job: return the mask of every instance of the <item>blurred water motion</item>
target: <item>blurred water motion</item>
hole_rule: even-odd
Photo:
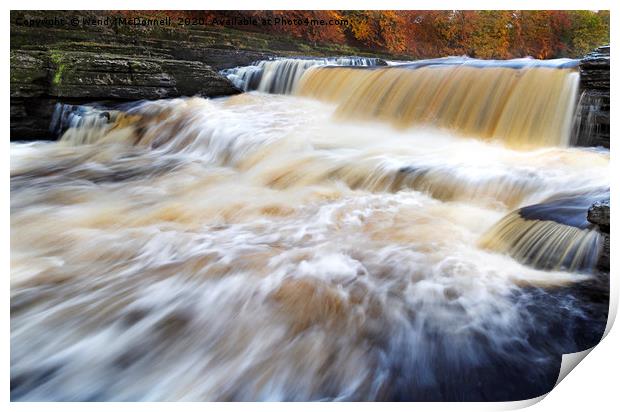
[[[407,127],[418,124],[428,124],[484,139],[498,139],[513,147],[526,148],[545,146],[565,146],[569,145],[579,79],[578,73],[571,69],[540,66],[532,64],[526,69],[516,69],[502,65],[443,64],[424,65],[416,69],[401,66],[372,70],[335,67],[311,67],[300,81],[299,94],[339,103],[337,114],[342,117],[349,118],[385,120],[401,127]]]
[[[401,131],[377,122],[356,123],[334,119],[335,105],[297,97],[249,93],[225,99],[207,100],[199,98],[144,102],[104,118],[96,109],[79,111],[58,143],[11,144],[11,395],[13,400],[510,400],[535,397],[550,390],[556,380],[562,353],[577,351],[598,342],[606,323],[605,283],[601,284],[589,256],[596,246],[596,229],[554,219],[552,210],[532,218],[586,232],[579,264],[561,258],[539,264],[515,252],[511,239],[502,238],[503,246],[481,245],[502,219],[514,210],[578,193],[592,193],[608,186],[608,152],[553,146],[528,151],[511,149],[501,143],[419,125]]]
[[[340,57],[338,58],[282,58],[259,61],[251,65],[222,70],[221,73],[227,77],[235,86],[244,91],[258,90],[262,92],[282,94],[291,94],[296,88],[299,81],[309,67],[330,65],[341,66],[370,67],[387,64],[376,58],[348,57]]]

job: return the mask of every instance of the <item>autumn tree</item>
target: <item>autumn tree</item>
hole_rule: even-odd
[[[200,15],[208,17],[240,18],[247,17],[259,19],[281,17],[303,21],[331,21],[345,19],[349,24],[292,24],[222,27],[217,28],[253,31],[276,36],[287,37],[314,44],[341,44],[386,53],[401,55],[406,58],[426,58],[453,55],[465,55],[481,58],[509,58],[530,56],[543,59],[559,57],[578,57],[609,41],[609,11],[565,11],[561,10],[511,11],[407,10],[403,11],[359,10],[335,11],[331,10],[245,11],[185,11],[151,12],[157,15],[164,13],[171,15]]]
[[[589,11],[569,11],[571,26],[572,37],[570,40],[570,50],[578,55],[582,55],[590,51],[601,44],[609,41],[609,11],[599,11],[597,14]]]

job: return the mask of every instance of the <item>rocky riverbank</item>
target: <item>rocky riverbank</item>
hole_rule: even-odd
[[[581,92],[576,121],[576,139],[578,145],[587,146],[597,146],[610,147],[610,45],[600,47],[583,58],[580,65],[580,88]],[[602,244],[597,266],[602,273],[609,273],[610,267],[610,201],[606,201],[596,202],[587,211],[587,220],[597,225],[602,235]]]
[[[84,104],[95,102],[110,104],[145,99],[155,99],[194,95],[213,97],[240,93],[229,81],[218,73],[222,69],[248,65],[255,61],[278,56],[331,56],[349,54],[364,56],[365,52],[344,47],[309,44],[289,38],[225,29],[202,27],[157,27],[89,25],[83,22],[104,18],[107,12],[13,11],[11,15],[11,140],[52,139],[58,137],[50,131],[50,123],[57,103]],[[604,46],[585,57],[580,66],[582,91],[574,131],[576,135],[574,141],[583,146],[609,146],[609,46]],[[32,27],[19,22],[70,15],[78,18],[78,24],[44,27]]]
[[[97,101],[103,101],[111,103],[134,100],[167,98],[188,95],[220,96],[234,94],[239,92],[228,80],[221,76],[211,67],[200,61],[186,61],[173,59],[137,57],[128,55],[96,52],[70,52],[62,50],[50,49],[46,50],[11,50],[11,139],[36,139],[52,137],[49,130],[50,122],[56,103],[87,103]]]
[[[233,47],[208,47],[208,39],[196,39],[186,32],[180,37],[172,30],[146,30],[139,28],[124,31],[114,27],[48,27],[36,28],[20,25],[19,21],[49,16],[51,12],[11,12],[11,140],[47,139],[56,137],[48,130],[56,104],[60,102],[81,104],[93,102],[119,103],[133,100],[167,98],[189,95],[219,96],[235,94],[239,92],[229,81],[220,75],[217,71],[230,65],[248,64],[255,60],[269,55],[265,53],[238,50]],[[96,13],[82,12],[79,18],[88,17],[97,18]]]
[[[84,20],[102,19],[109,12],[13,11],[11,15],[11,140],[52,139],[57,138],[49,129],[56,103],[84,104],[98,102],[111,104],[144,99],[154,99],[196,95],[212,97],[240,93],[227,79],[217,72],[223,69],[248,65],[255,61],[281,55],[315,55],[362,54],[345,48],[337,50],[324,46],[313,46],[288,38],[243,32],[230,29],[179,27],[101,26],[84,24]],[[52,18],[56,16],[75,16],[79,24],[44,27],[32,27],[22,23],[33,19]]]

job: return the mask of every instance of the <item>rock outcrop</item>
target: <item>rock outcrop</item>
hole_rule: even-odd
[[[113,17],[128,16],[119,11],[12,11],[10,28],[11,44],[11,140],[57,138],[48,128],[56,103],[81,104],[96,102],[111,104],[140,99],[154,99],[189,95],[222,96],[240,92],[226,79],[218,74],[220,70],[249,65],[256,61],[278,56],[305,56],[364,55],[364,52],[342,45],[309,44],[292,37],[267,35],[221,27],[182,25],[164,26],[152,26],[108,24]],[[44,20],[56,23],[37,25],[30,22]],[[54,20],[63,19],[61,25]]]
[[[128,29],[123,27],[75,26],[29,27],[16,23],[33,18],[40,18],[63,13],[58,11],[28,12],[11,12],[11,53],[10,92],[11,140],[52,139],[57,137],[50,130],[50,122],[57,103],[84,104],[95,102],[110,104],[136,100],[198,95],[213,97],[235,94],[241,92],[217,72],[224,68],[249,64],[258,59],[269,57],[273,54],[240,50],[228,44],[224,35],[217,47],[212,38],[196,36],[190,31],[179,32],[172,30],[146,30],[140,27]],[[80,17],[98,18],[102,12],[79,12]]]
[[[597,201],[590,207],[587,213],[587,220],[592,223],[596,224],[599,228],[603,238],[597,266],[601,272],[609,272],[610,268],[610,203],[609,199],[604,201]]]
[[[11,139],[37,139],[53,137],[49,129],[51,116],[57,103],[87,103],[96,101],[115,102],[197,95],[214,97],[234,94],[239,92],[229,81],[207,65],[198,61],[186,61],[171,59],[158,59],[106,53],[82,52],[69,52],[52,49],[50,50],[11,50]]]
[[[582,146],[599,146],[610,148],[610,45],[600,47],[581,60],[580,67],[580,97],[574,131],[576,144]]]
[[[580,81],[581,95],[578,108],[576,123],[577,144],[584,146],[597,146],[610,147],[610,45],[600,47],[585,57],[580,63]],[[603,237],[597,268],[602,272],[609,272],[610,268],[610,204],[607,200],[594,203],[587,212],[588,221],[597,225]]]
[[[600,230],[606,233],[609,233],[610,225],[610,203],[609,199],[604,201],[597,201],[589,208],[587,216],[588,221],[592,223],[596,224],[602,229]]]

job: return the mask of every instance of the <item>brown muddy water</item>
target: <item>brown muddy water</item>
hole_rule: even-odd
[[[442,67],[360,69],[306,66],[290,88],[294,95],[276,95],[254,92],[216,100],[193,98],[144,102],[104,113],[89,108],[73,116],[59,142],[11,143],[11,396],[13,400],[515,400],[537,396],[550,390],[557,379],[562,354],[588,348],[599,341],[606,323],[608,281],[595,270],[601,235],[580,216],[587,202],[608,193],[609,151],[568,147],[578,76],[572,69],[552,67]]]

